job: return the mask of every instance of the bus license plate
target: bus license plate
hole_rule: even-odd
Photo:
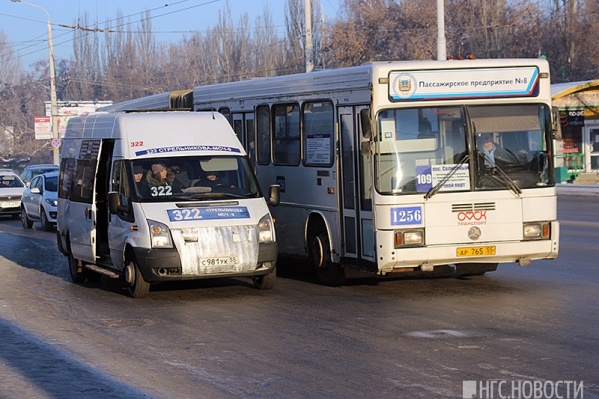
[[[200,264],[203,266],[234,266],[238,264],[238,260],[237,257],[231,256],[232,257],[212,258],[206,258],[200,259]]]
[[[481,246],[479,247],[471,247],[457,248],[456,253],[457,257],[462,257],[483,256],[490,256],[496,254],[496,246]]]

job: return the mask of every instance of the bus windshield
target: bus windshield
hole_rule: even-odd
[[[401,194],[426,193],[433,189],[440,191],[460,191],[509,189],[519,193],[521,189],[534,188],[554,184],[550,179],[550,158],[547,144],[550,139],[550,111],[546,105],[532,104],[514,105],[485,105],[450,107],[433,107],[390,109],[382,111],[378,117],[378,137],[376,142],[375,167],[375,181],[377,191],[382,194]]]
[[[170,201],[176,196],[177,200],[209,200],[227,198],[253,198],[261,196],[258,185],[246,159],[238,156],[189,156],[185,157],[160,157],[133,161],[130,165],[134,183],[137,200],[160,201]]]

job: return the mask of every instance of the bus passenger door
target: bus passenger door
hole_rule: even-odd
[[[254,114],[250,112],[244,113],[235,113],[232,115],[233,119],[233,128],[238,138],[239,139],[248,155],[252,168],[255,170],[256,159],[255,150],[254,116]]]
[[[103,244],[106,239],[106,199],[105,179],[106,173],[105,158],[100,155],[108,151],[112,151],[112,142],[107,145],[100,140],[89,139],[91,140],[82,140],[80,156],[76,163],[74,186],[70,200],[69,227],[70,247],[74,258],[87,262],[96,263],[98,241]]]
[[[342,217],[341,221],[343,236],[344,252],[343,256],[356,259],[359,263],[360,259],[375,262],[375,255],[372,206],[372,191],[370,167],[371,158],[362,156],[360,152],[360,143],[362,139],[358,117],[360,109],[366,107],[338,107],[340,134],[340,147],[341,153],[340,158]]]

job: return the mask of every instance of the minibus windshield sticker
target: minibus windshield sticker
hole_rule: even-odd
[[[422,71],[392,71],[389,75],[389,98],[393,101],[403,101],[472,98],[499,97],[534,97],[539,95],[539,71],[536,66],[529,67],[518,67],[467,69],[426,70]]]
[[[423,225],[423,215],[422,206],[413,206],[409,207],[395,207],[391,208],[390,213],[391,226],[419,225]]]
[[[456,164],[449,164],[447,165],[426,165],[416,166],[416,186],[418,192],[427,192],[433,187],[440,183],[450,173],[452,173],[448,180],[444,183],[440,189],[442,191],[451,191],[470,190],[470,175],[468,165],[466,164],[461,165],[454,171]]]
[[[152,148],[134,152],[136,156],[139,156],[157,154],[161,154],[177,152],[205,151],[215,151],[237,153],[241,153],[241,150],[238,148],[226,146],[197,145],[196,145],[182,145],[178,146],[173,146]]]
[[[247,207],[210,207],[208,208],[195,208],[173,209],[168,209],[167,213],[171,222],[184,221],[209,220],[220,219],[236,219],[251,218]]]

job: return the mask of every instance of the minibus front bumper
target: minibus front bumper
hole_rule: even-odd
[[[140,271],[145,281],[150,282],[157,282],[211,278],[228,277],[253,277],[265,275],[270,273],[275,269],[278,251],[278,246],[276,242],[259,244],[257,260],[255,266],[250,270],[240,270],[218,271],[189,274],[184,272],[179,251],[175,248],[159,248],[155,249],[139,248],[133,249]]]

